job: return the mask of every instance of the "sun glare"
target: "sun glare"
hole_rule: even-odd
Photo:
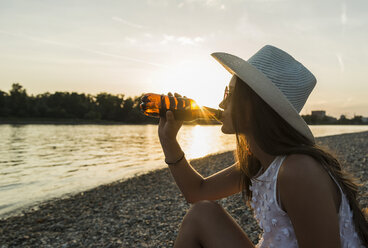
[[[187,152],[190,157],[195,158],[203,157],[204,156],[210,153],[210,147],[212,146],[206,145],[205,146],[205,141],[207,141],[211,140],[211,137],[209,137],[210,133],[205,131],[205,127],[198,125],[194,127],[193,127],[191,131],[191,135],[190,136],[192,137],[190,145]]]
[[[194,61],[179,62],[170,66],[170,69],[160,69],[156,71],[156,73],[152,79],[152,86],[156,87],[156,90],[163,91],[162,93],[172,92],[172,93],[176,92],[182,95],[192,99],[200,106],[205,106],[214,108],[218,108],[218,105],[221,101],[223,94],[223,89],[227,83],[230,76],[223,72],[222,68],[216,64],[217,70],[214,71],[212,65],[206,61],[200,61],[198,62]]]
[[[200,107],[201,106],[197,106],[199,105],[195,102],[193,100],[191,103],[191,109],[199,109]]]

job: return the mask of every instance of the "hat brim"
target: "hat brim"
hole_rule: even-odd
[[[314,137],[310,129],[304,120],[284,95],[268,77],[251,64],[236,56],[230,54],[218,52],[211,54],[224,68],[232,74],[237,76],[256,92],[262,99],[293,127],[312,142],[315,142]]]

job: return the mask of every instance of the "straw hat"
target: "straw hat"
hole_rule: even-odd
[[[287,53],[273,46],[266,45],[255,54],[247,61],[233,55],[225,53],[213,53],[212,56],[228,70],[232,74],[237,76],[248,85],[285,120],[293,127],[312,142],[314,142],[314,136],[306,123],[299,114],[306,102],[308,97],[316,84],[316,78],[309,70]]]

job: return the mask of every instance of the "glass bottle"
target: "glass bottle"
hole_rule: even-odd
[[[147,93],[142,97],[140,107],[143,113],[147,116],[154,117],[158,118],[162,116],[166,116],[166,112],[170,110],[172,111],[176,120],[186,121],[190,121],[198,119],[211,120],[215,120],[220,121],[222,113],[222,110],[205,107],[201,107],[193,100],[188,98],[163,95],[151,93]]]

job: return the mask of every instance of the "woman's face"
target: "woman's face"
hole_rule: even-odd
[[[222,127],[221,129],[224,134],[235,134],[235,132],[232,121],[231,114],[231,110],[232,100],[231,98],[233,94],[233,91],[235,87],[236,80],[236,76],[233,76],[229,84],[228,89],[227,87],[228,92],[225,92],[223,101],[219,104],[220,108],[224,109],[224,113],[223,111],[221,122],[222,120]]]

